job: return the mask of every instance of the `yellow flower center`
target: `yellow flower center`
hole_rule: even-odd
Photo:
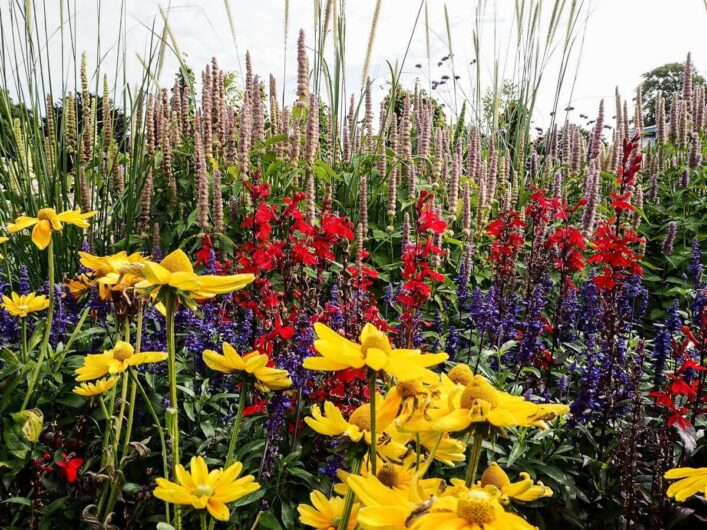
[[[200,484],[193,490],[193,494],[197,497],[211,497],[214,493],[213,487],[208,484]]]
[[[422,386],[419,381],[413,380],[408,380],[406,381],[399,381],[396,385],[396,389],[401,398],[405,399],[413,397],[423,392]]]
[[[170,272],[186,272],[193,273],[193,267],[187,255],[181,250],[179,249],[174,251],[165,257],[159,264]]]
[[[390,355],[392,349],[390,343],[388,339],[385,335],[377,334],[366,338],[363,342],[361,346],[361,350],[365,358],[367,356],[367,352],[369,348],[374,348],[383,351],[386,355]]]
[[[129,344],[120,340],[116,345],[113,350],[113,358],[119,361],[124,361],[128,359],[132,356],[134,352],[134,348]]]
[[[30,310],[30,306],[27,304],[19,304],[18,306],[17,304],[17,309],[20,311],[26,312]]]
[[[498,391],[489,383],[484,379],[476,376],[465,388],[461,397],[461,407],[467,409],[471,409],[475,400],[483,400],[490,404],[492,408],[497,406],[498,402]]]
[[[395,468],[388,464],[384,464],[379,470],[376,476],[381,483],[390,488],[394,488],[398,486],[400,482],[399,475]]]
[[[493,522],[496,518],[496,507],[492,498],[487,493],[480,491],[470,491],[458,500],[457,511],[457,515],[462,518],[473,524],[481,525]]]
[[[458,364],[449,371],[448,376],[452,382],[466,386],[470,383],[473,377],[473,373],[469,366],[465,364]]]
[[[37,216],[37,219],[51,221],[53,217],[57,216],[56,215],[55,211],[49,208],[39,209]]]
[[[349,419],[349,423],[356,426],[363,431],[370,431],[371,424],[370,421],[370,404],[365,404],[360,406],[350,415]]]
[[[504,470],[494,462],[490,464],[488,468],[484,472],[481,477],[481,486],[493,485],[500,490],[510,485],[510,480]]]

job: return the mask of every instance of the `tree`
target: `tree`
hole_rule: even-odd
[[[641,75],[643,79],[641,84],[644,114],[644,123],[647,125],[655,125],[655,101],[658,91],[668,98],[675,92],[682,92],[685,64],[683,63],[667,63]],[[696,73],[693,65],[693,84],[705,83],[705,79],[700,75]]]

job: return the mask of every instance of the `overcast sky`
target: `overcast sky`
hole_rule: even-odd
[[[581,57],[577,54],[567,75],[569,82],[577,74],[572,95],[568,89],[561,98],[560,109],[570,102],[580,112],[594,116],[600,98],[612,99],[615,85],[625,97],[632,95],[642,73],[666,62],[684,61],[687,52],[692,51],[694,62],[703,75],[707,66],[707,11],[703,0],[584,0],[588,17]],[[133,84],[140,78],[142,67],[135,54],[144,55],[151,38],[151,27],[161,32],[160,5],[168,11],[169,23],[181,52],[187,53],[189,65],[198,72],[215,55],[221,68],[242,72],[245,49],[251,50],[255,71],[263,77],[274,72],[282,89],[284,57],[283,46],[284,0],[229,0],[236,32],[238,54],[233,41],[223,0],[126,0],[127,80]],[[450,73],[449,62],[438,68],[436,62],[448,53],[444,11],[446,5],[449,16],[459,84],[458,103],[471,86],[475,70],[468,66],[474,55],[472,43],[476,0],[428,0],[433,79]],[[116,44],[120,34],[120,2],[116,0],[69,0],[77,33],[76,51],[87,51],[91,71],[97,65],[96,40],[100,33],[103,61],[102,71],[114,78]],[[388,72],[388,62],[402,61],[418,12],[419,0],[382,0],[380,19],[369,71],[379,98],[383,92]],[[375,0],[348,0],[346,16],[347,89],[358,92]],[[494,35],[501,58],[506,57],[512,26],[513,0],[488,0],[482,39],[481,69],[484,87],[492,80]],[[308,46],[312,46],[313,0],[290,0],[286,88],[286,100],[292,101],[295,88],[297,31],[301,27],[307,32]],[[405,64],[402,78],[405,85],[412,87],[418,78],[423,86],[429,85],[423,13],[419,20]],[[556,53],[548,67],[535,114],[536,125],[547,125],[552,107],[558,60]],[[52,34],[60,24],[59,1],[51,0],[45,4],[48,33]],[[166,60],[160,82],[169,86],[178,62],[171,54]],[[52,38],[50,56],[53,69],[61,62],[58,31]],[[452,91],[447,86],[436,92],[451,108],[454,104]],[[549,12],[553,2],[545,0],[544,9]],[[511,70],[510,59],[505,64],[506,71]],[[419,63],[425,65],[421,70],[414,67]],[[43,0],[34,0],[38,7]],[[0,9],[7,10],[7,1]],[[43,24],[43,15],[37,15]]]

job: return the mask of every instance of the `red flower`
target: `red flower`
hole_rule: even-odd
[[[56,462],[56,465],[60,474],[65,476],[68,482],[73,484],[77,479],[78,471],[84,463],[84,459],[73,455],[73,453],[69,455],[62,453],[63,460]]]

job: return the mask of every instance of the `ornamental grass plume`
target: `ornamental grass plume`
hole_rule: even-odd
[[[682,99],[689,107],[692,103],[693,87],[693,68],[691,54],[692,53],[688,52],[685,63],[684,67],[683,76],[683,84]],[[691,114],[693,110],[688,107],[687,111]]]
[[[688,162],[689,167],[693,168],[697,168],[701,165],[702,161],[702,144],[699,132],[693,132],[691,136],[690,149],[689,155]]]
[[[656,140],[657,144],[662,145],[666,143],[667,139],[667,128],[665,110],[665,101],[661,91],[657,91],[655,99],[656,132]]]
[[[368,180],[366,175],[361,175],[359,183],[359,222],[361,225],[362,233],[364,240],[367,239],[368,231]]]
[[[593,160],[597,158],[599,154],[602,132],[604,121],[604,100],[602,99],[599,104],[599,108],[592,133],[587,160]]]
[[[305,33],[303,29],[300,29],[297,45],[297,99],[295,106],[299,108],[306,108],[309,91],[308,80],[309,73],[308,68],[308,59],[306,54],[305,41]]]
[[[222,179],[220,170],[218,168],[214,168],[213,188],[212,197],[212,206],[214,230],[217,233],[224,233],[225,226],[224,221],[224,209],[222,193]]]
[[[208,231],[209,223],[209,178],[206,165],[205,153],[200,133],[196,130],[194,136],[194,169],[196,180],[197,202],[198,224],[204,234]]]
[[[673,252],[673,248],[676,235],[677,231],[677,221],[670,221],[668,224],[662,247],[663,254],[667,256],[671,255]]]
[[[309,110],[307,116],[307,122],[305,140],[305,160],[307,169],[310,171],[318,154],[319,140],[319,108],[318,99],[316,94],[311,94],[310,99]]]

